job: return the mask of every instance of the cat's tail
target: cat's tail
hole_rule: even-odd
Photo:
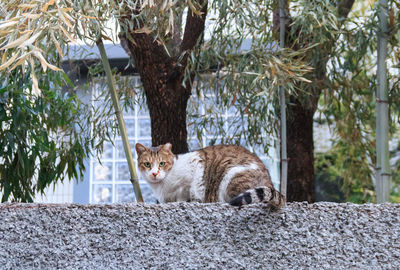
[[[233,198],[230,202],[231,205],[240,207],[244,205],[261,202],[270,204],[274,208],[280,208],[285,205],[285,197],[273,188],[263,186],[248,190],[244,192]]]

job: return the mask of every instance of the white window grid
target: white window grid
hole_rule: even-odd
[[[257,145],[256,146],[250,145],[244,141],[240,141],[240,145],[246,147],[250,151],[256,153],[258,157],[262,160],[269,170],[273,180],[275,187],[279,188],[280,184],[279,177],[280,173],[279,168],[280,160],[279,155],[279,151],[276,149],[270,149],[269,155],[266,154],[263,148],[263,146]],[[214,106],[214,101],[209,104],[205,101],[208,99],[210,100],[218,98],[214,92],[204,87],[200,93],[200,97],[196,95],[192,95],[190,102],[200,102],[200,106],[198,106],[201,115],[205,115],[208,109],[210,109],[206,106]],[[201,146],[198,145],[198,141],[197,137],[193,136],[189,136],[189,144],[193,143],[199,147],[192,149],[193,150],[204,147],[209,146],[211,141],[216,139],[216,145],[220,142],[223,137],[222,135],[215,135],[204,130],[203,129],[202,134]],[[224,122],[224,129],[229,135],[230,121],[238,118],[238,113],[234,106],[229,106],[231,107],[223,109],[219,116]],[[263,132],[262,137],[270,140],[272,145],[279,145],[279,138],[275,136],[264,133]],[[187,109],[190,110],[190,104]],[[248,118],[244,115],[244,119]]]
[[[113,144],[107,141],[104,146],[104,151],[100,159],[101,165],[97,158],[91,158],[90,165],[90,174],[89,203],[109,203],[134,201],[134,196],[130,178],[128,166],[126,160],[125,154],[123,150],[122,141],[120,136],[116,136]],[[135,103],[133,110],[128,111],[124,111],[123,116],[127,128],[128,138],[135,161],[137,157],[134,146],[138,142],[146,144],[151,143],[151,136],[150,132],[144,132],[139,126],[141,121],[149,124],[145,126],[150,130],[150,118],[146,109]],[[92,102],[94,106],[96,102],[102,102],[94,97],[99,96],[99,84],[95,83],[92,87]],[[128,190],[127,198],[119,198],[118,189],[123,188]],[[140,82],[139,77],[135,76],[133,79],[134,86],[138,86]],[[144,180],[139,178],[140,186],[149,188],[147,184]],[[149,198],[149,201],[154,201],[154,198]]]
[[[126,160],[125,155],[123,151],[121,138],[117,135],[113,144],[107,141],[104,146],[104,151],[102,157],[100,157],[101,165],[96,157],[91,158],[90,165],[90,176],[89,203],[111,203],[135,201]],[[136,161],[137,157],[134,145],[138,142],[148,146],[151,146],[150,117],[146,107],[135,103],[133,111],[125,112],[123,114],[134,160]],[[209,145],[210,141],[214,139],[219,140],[223,136],[214,136],[203,130],[200,145],[196,136],[189,136],[189,150],[195,150]],[[251,151],[255,151],[273,174],[279,174],[279,165],[277,172],[270,170],[279,160],[276,153],[272,153],[272,156],[267,156],[259,149],[255,149],[251,146],[245,145]],[[193,94],[190,102],[199,102],[200,113],[204,115],[207,111],[207,104],[206,99],[216,98],[215,94],[207,93],[206,98],[202,95],[199,97]],[[155,202],[155,198],[152,194],[151,190],[146,181],[140,178],[140,174],[137,167],[136,168],[138,173],[140,186],[145,200],[149,202]],[[233,108],[223,110],[219,116],[224,120],[224,128],[228,131],[230,119],[237,117],[236,112]],[[92,105],[96,102],[94,98],[98,93],[100,86],[92,85]],[[124,187],[129,191],[124,197],[120,198],[117,189]],[[104,179],[96,179],[96,170],[112,170],[109,172],[100,172],[100,175],[108,178]],[[133,76],[133,83],[136,87],[140,84],[140,80],[139,76]],[[121,179],[119,175],[122,171],[120,166],[125,167],[125,177]],[[139,124],[148,122],[143,126]],[[280,183],[274,183],[276,186]]]

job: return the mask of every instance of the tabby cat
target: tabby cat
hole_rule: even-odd
[[[211,146],[195,151],[183,154],[174,155],[171,150],[173,146],[169,143],[155,147],[146,147],[138,142],[135,147],[138,155],[138,165],[142,176],[149,184],[160,202],[190,201],[205,202],[228,202],[232,205],[237,206],[258,202],[264,202],[275,208],[279,208],[285,204],[285,199],[273,186],[268,171],[260,159],[254,154],[242,147],[233,145],[221,145]]]

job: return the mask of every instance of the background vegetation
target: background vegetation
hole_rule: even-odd
[[[35,193],[66,176],[75,178],[85,170],[83,160],[95,151],[101,152],[103,140],[112,140],[112,123],[105,120],[111,108],[93,112],[92,108],[82,103],[74,93],[72,81],[58,68],[66,52],[68,43],[80,39],[91,44],[100,37],[116,40],[117,34],[140,74],[143,84],[142,88],[152,117],[152,136],[154,145],[172,141],[177,153],[187,151],[186,124],[190,123],[198,130],[206,129],[224,135],[221,119],[217,114],[224,108],[235,106],[237,113],[236,128],[245,123],[249,129],[237,128],[233,136],[223,136],[222,143],[246,143],[262,147],[267,151],[273,145],[262,136],[269,133],[277,137],[279,124],[278,86],[285,87],[288,102],[289,200],[303,200],[314,201],[314,179],[336,186],[340,193],[333,199],[357,202],[374,201],[375,131],[376,47],[379,28],[377,22],[377,1],[308,1],[304,0],[286,1],[287,13],[286,49],[278,50],[277,1],[269,1],[168,1],[39,1],[10,0],[0,8],[0,57],[0,127],[0,188],[3,192],[2,200],[31,201]],[[390,131],[392,138],[398,134],[399,96],[399,2],[389,0],[389,93],[391,126]],[[205,114],[186,115],[187,102],[190,95],[205,85],[216,94],[215,105]],[[331,150],[326,153],[314,153],[312,125],[315,121],[329,125],[334,133]],[[391,200],[399,202],[398,145],[398,140],[392,147],[393,186]],[[127,107],[133,103],[132,92],[119,92]]]

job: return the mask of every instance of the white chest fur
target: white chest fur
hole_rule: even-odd
[[[183,201],[204,201],[204,194],[205,190],[203,184],[203,178],[204,166],[197,152],[192,152],[185,154],[179,155],[175,158],[173,167],[167,174],[165,178],[159,183],[155,184],[149,183],[158,198],[160,202]]]

